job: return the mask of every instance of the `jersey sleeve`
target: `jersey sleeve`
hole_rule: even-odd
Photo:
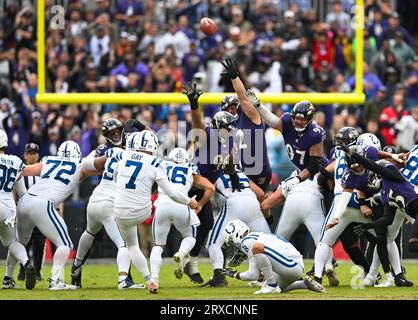
[[[17,176],[19,176],[24,170],[26,166],[22,160],[20,158],[16,157],[17,163]]]
[[[95,157],[100,157],[104,155],[109,149],[106,148],[108,147],[104,144],[103,144],[99,146],[95,149]]]
[[[160,181],[161,180],[168,180],[167,174],[166,171],[166,165],[164,161],[161,158],[155,157],[156,158],[151,161],[151,165],[155,167],[156,175],[156,182]]]
[[[253,244],[258,240],[254,237],[251,237],[251,235],[249,235],[247,236],[241,240],[240,245],[241,250],[249,257],[253,256],[252,252],[252,248]]]
[[[342,177],[341,184],[344,189],[353,189],[356,187],[354,182],[352,178],[347,169],[345,169],[345,170]]]
[[[192,174],[195,174],[200,175],[200,172],[197,166],[198,165],[196,165],[193,163],[189,163],[188,165],[191,169],[192,170]]]
[[[322,142],[325,140],[326,136],[325,130],[321,127],[316,125],[313,125],[312,128],[312,144],[314,145]]]

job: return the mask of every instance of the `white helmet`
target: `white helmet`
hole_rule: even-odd
[[[168,154],[168,158],[172,161],[176,163],[182,164],[186,163],[190,161],[190,156],[188,152],[183,148],[175,148]]]
[[[250,228],[243,222],[240,220],[236,219],[229,222],[224,229],[223,232],[224,239],[227,244],[232,242],[233,243],[237,245],[239,245],[244,236],[247,232],[250,232]]]
[[[359,146],[363,147],[368,146],[373,146],[379,150],[381,151],[381,144],[379,140],[376,135],[369,133],[366,133],[362,134],[358,137],[356,145]]]
[[[0,148],[7,147],[8,145],[8,137],[5,131],[0,129]]]
[[[148,130],[144,130],[140,132],[135,132],[129,135],[126,141],[126,149],[136,151],[147,151],[152,153],[152,155],[156,155],[159,144],[158,139],[154,132]]]
[[[76,142],[72,141],[64,141],[60,146],[57,153],[57,156],[62,157],[77,158],[81,158],[81,153],[79,145]]]

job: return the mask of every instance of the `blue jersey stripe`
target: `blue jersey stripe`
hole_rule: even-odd
[[[264,253],[276,261],[285,266],[291,268],[295,267],[297,264],[296,262],[291,259],[289,259],[280,254],[276,251],[266,246],[264,247],[265,251]],[[281,260],[283,259],[287,260],[285,261]],[[267,252],[266,250],[267,248]]]
[[[55,208],[51,202],[51,208],[52,212],[55,216],[59,225],[60,226],[62,230],[64,235],[68,242],[70,247],[74,247],[73,246],[72,242],[69,236],[67,228],[62,225],[59,219],[59,216],[56,211]]]
[[[66,241],[66,240],[63,236],[60,229],[59,228],[53,217],[53,213],[52,215],[50,208],[52,204],[53,203],[49,202],[47,204],[47,212],[49,217],[56,229],[61,239],[64,244],[64,245],[69,246]]]
[[[264,246],[264,248],[271,251],[276,254],[280,257],[284,259],[288,262],[294,262],[293,259],[291,259],[281,254],[277,251],[270,247],[266,246]]]
[[[211,236],[210,238],[209,245],[214,244],[216,240],[216,237],[213,236],[217,233],[217,229],[220,228],[219,225],[222,224],[221,219],[222,221],[226,214],[226,203],[225,203],[221,210],[221,212],[212,230]]]

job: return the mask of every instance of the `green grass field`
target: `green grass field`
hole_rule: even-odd
[[[46,280],[37,283],[36,288],[30,291],[25,289],[24,282],[17,281],[18,289],[12,290],[1,290],[0,299],[13,300],[35,300],[39,299],[46,300],[58,300],[63,299],[67,300],[112,299],[116,300],[179,299],[240,299],[244,300],[265,299],[297,299],[301,300],[308,299],[365,299],[369,300],[384,299],[396,300],[403,299],[418,299],[418,263],[406,263],[407,273],[407,278],[415,283],[414,287],[408,288],[376,288],[352,289],[350,284],[355,274],[351,274],[352,263],[340,263],[337,269],[340,280],[340,287],[326,287],[328,293],[320,294],[304,290],[299,290],[281,294],[262,296],[252,294],[259,289],[248,287],[246,282],[228,278],[229,288],[200,288],[190,282],[186,275],[178,281],[173,274],[174,267],[172,263],[167,262],[162,265],[160,277],[160,288],[158,294],[152,296],[146,289],[140,290],[117,290],[117,266],[110,264],[87,264],[83,271],[83,288],[75,291],[61,291],[55,292],[47,290],[48,284]],[[207,263],[200,263],[200,270],[203,277],[206,281],[211,276],[211,266]],[[44,278],[47,279],[50,275],[50,265],[46,265],[43,272]],[[135,269],[133,276],[136,282],[144,283]],[[66,280],[70,283],[70,264],[66,269]],[[313,262],[308,260],[305,263],[305,270],[309,270]],[[248,265],[244,264],[238,269],[244,271]],[[4,264],[0,272],[5,272]],[[328,285],[326,277],[323,284]]]

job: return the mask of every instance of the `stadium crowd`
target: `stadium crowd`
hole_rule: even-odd
[[[60,93],[83,92],[181,92],[182,86],[190,81],[197,82],[200,90],[207,92],[233,92],[232,84],[221,75],[223,68],[221,61],[231,55],[239,62],[240,77],[247,87],[257,92],[353,92],[355,83],[353,74],[356,40],[353,30],[353,0],[329,1],[325,20],[319,20],[311,1],[276,1],[180,0],[168,2],[147,0],[89,1],[76,0],[60,1],[65,7],[65,29],[55,29],[49,22],[54,1],[46,0],[47,33],[46,37],[47,91]],[[191,128],[191,114],[189,105],[166,104],[157,106],[143,105],[125,106],[109,104],[83,105],[44,105],[35,103],[38,82],[36,59],[37,54],[36,17],[33,1],[10,1],[4,8],[0,26],[0,127],[6,131],[9,139],[8,153],[23,157],[25,143],[34,142],[40,146],[40,156],[55,155],[61,142],[70,139],[79,143],[84,157],[105,140],[101,133],[102,122],[109,117],[117,118],[122,122],[135,117],[156,131],[164,127],[169,132],[160,143],[173,145],[186,138],[183,133]],[[339,104],[316,106],[315,121],[326,130],[325,153],[330,151],[335,133],[344,126],[356,127],[361,132],[371,132],[378,136],[382,145],[395,145],[403,152],[418,142],[418,57],[414,50],[414,41],[409,31],[400,24],[400,17],[390,0],[366,0],[366,28],[364,32],[364,89],[366,96],[366,105],[343,105]],[[289,173],[291,166],[279,133],[267,129],[269,156],[276,182]],[[220,31],[212,37],[204,36],[199,29],[199,19],[207,15],[217,21]],[[204,105],[205,122],[209,123],[220,105]],[[271,109],[279,116],[290,109],[290,105],[270,105]]]

